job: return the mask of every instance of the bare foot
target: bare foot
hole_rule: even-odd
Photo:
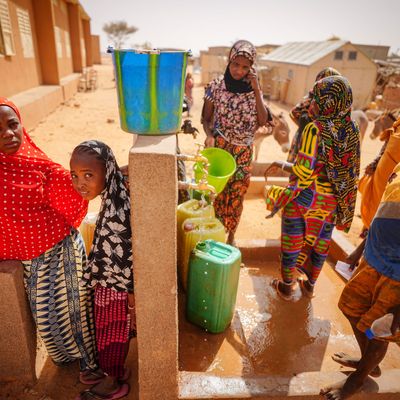
[[[347,354],[342,352],[338,352],[340,353],[335,353],[332,357],[333,360],[343,366],[356,369],[357,368],[359,363],[359,359],[354,358]],[[373,377],[377,377],[381,376],[381,371],[379,366],[377,366],[369,375]]]
[[[320,390],[320,395],[325,397],[325,399],[330,400],[344,400],[349,398],[358,392],[362,387],[364,383],[364,379],[360,378],[356,373],[353,373],[345,380],[337,383],[326,387]]]
[[[288,284],[277,278],[273,278],[271,282],[271,286],[275,289],[277,294],[283,299],[288,301],[292,300],[292,284]]]
[[[314,286],[310,284],[310,282],[306,279],[298,278],[299,287],[300,287],[302,294],[306,297],[310,299],[314,297]]]

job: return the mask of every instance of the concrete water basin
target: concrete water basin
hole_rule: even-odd
[[[241,270],[235,313],[230,327],[222,334],[210,334],[186,321],[184,313],[185,294],[179,293],[179,344],[180,398],[270,398],[276,399],[288,397],[307,399],[317,398],[321,386],[345,379],[345,375],[350,369],[341,367],[331,359],[331,355],[338,351],[358,356],[358,347],[349,324],[338,308],[337,303],[345,282],[334,270],[329,262],[325,264],[317,284],[314,298],[309,300],[301,296],[300,288],[296,288],[292,302],[280,298],[270,285],[271,279],[279,276],[279,241],[267,241],[262,245],[249,242],[240,244],[245,265]],[[400,399],[400,348],[392,343],[381,366],[383,373],[382,377],[370,382],[363,393],[358,394],[354,399]]]

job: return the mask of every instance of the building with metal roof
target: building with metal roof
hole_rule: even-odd
[[[352,85],[354,98],[354,108],[360,108],[366,106],[370,101],[375,85],[377,70],[377,66],[360,48],[348,41],[338,40],[329,40],[320,42],[291,42],[280,47],[259,59],[259,65],[269,70],[271,98],[290,104],[296,104],[312,88],[317,74],[325,67],[332,67],[336,69],[349,79]]]

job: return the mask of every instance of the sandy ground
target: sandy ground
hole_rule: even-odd
[[[68,168],[70,155],[74,147],[82,141],[89,139],[97,139],[105,142],[111,146],[120,165],[127,164],[129,150],[133,140],[131,135],[120,130],[115,83],[110,59],[106,59],[103,64],[95,67],[98,72],[98,89],[92,92],[78,93],[70,100],[59,107],[36,127],[30,133],[37,145],[41,148],[52,158]],[[56,368],[49,359],[44,364],[38,383],[34,385],[25,385],[20,382],[0,384],[0,399],[49,400],[54,399],[67,400],[74,399],[79,391],[85,388],[77,380],[78,369],[76,365],[63,368]],[[266,211],[263,200],[260,196],[251,195],[247,197],[241,222],[236,235],[237,239],[279,238],[280,232],[280,221],[278,217],[271,220],[265,220]],[[278,159],[285,159],[286,155],[281,152],[280,147],[271,136],[264,140],[258,160],[268,162]],[[373,128],[370,123],[362,148],[362,168],[371,161],[379,151],[381,143],[369,139],[369,131]],[[198,84],[199,76],[195,74],[194,103],[192,110],[192,123],[200,130],[200,115],[202,104],[203,87]],[[201,132],[194,141],[191,135],[179,134],[179,142],[182,153],[195,153],[195,142],[204,142],[205,134]],[[351,231],[347,236],[353,244],[358,243],[362,220],[356,216]],[[272,110],[278,112],[282,110],[287,117],[289,106],[276,103],[270,103]],[[136,398],[137,387],[135,369],[131,381],[131,392],[130,399]],[[133,341],[128,363],[134,367],[136,356],[136,343]],[[97,211],[100,202],[96,200],[90,204],[90,211]],[[288,117],[292,136],[295,131],[295,127]],[[191,164],[188,164],[188,175],[191,175]]]

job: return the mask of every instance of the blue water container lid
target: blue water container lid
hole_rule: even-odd
[[[370,340],[375,338],[375,336],[372,330],[370,328],[366,330],[365,333],[368,339],[370,339]]]

